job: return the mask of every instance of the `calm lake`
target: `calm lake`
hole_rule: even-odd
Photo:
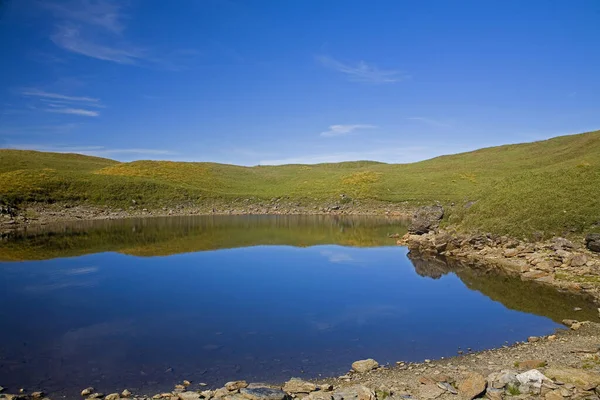
[[[258,382],[282,381],[294,376],[309,378],[344,374],[354,360],[371,357],[383,364],[456,355],[458,350],[479,350],[554,332],[562,318],[573,318],[573,307],[582,307],[577,319],[595,319],[595,308],[579,299],[512,278],[437,260],[420,259],[387,237],[391,233],[406,233],[402,221],[373,217],[349,218],[314,216],[213,216],[87,222],[49,226],[14,235],[0,242],[0,384],[12,390],[21,388],[73,395],[89,385],[106,394],[125,389],[148,394],[167,389],[184,379],[216,386],[237,378]]]

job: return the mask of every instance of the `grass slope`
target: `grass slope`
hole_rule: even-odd
[[[596,230],[600,220],[600,131],[564,136],[538,142],[495,147],[408,164],[388,164],[366,161],[329,164],[244,167],[211,163],[192,163],[157,161],[141,161],[122,163],[105,159],[75,155],[12,150],[0,150],[0,194],[6,202],[52,202],[63,201],[120,207],[130,206],[132,199],[149,208],[182,203],[225,202],[241,198],[256,202],[283,197],[305,204],[317,204],[329,201],[337,201],[342,193],[353,199],[364,199],[422,204],[438,201],[448,205],[455,203],[450,209],[450,222],[461,223],[463,227],[520,236],[539,231],[547,235]],[[474,200],[475,204],[467,209],[462,205]]]

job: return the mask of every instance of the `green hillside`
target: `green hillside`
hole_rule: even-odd
[[[0,149],[0,194],[5,202],[17,203],[38,202],[69,202],[116,207],[128,207],[132,200],[149,209],[180,204],[200,204],[208,202],[228,202],[237,199],[259,202],[281,197],[306,205],[338,201],[343,193],[349,202],[368,199],[395,203],[426,204],[438,201],[448,206],[449,223],[460,223],[463,227],[522,236],[538,231],[546,235],[597,230],[600,223],[600,130],[577,135],[563,136],[540,142],[495,147],[408,164],[388,164],[365,161],[329,164],[244,167],[211,163],[196,163],[149,161],[122,163],[106,159],[76,155]]]

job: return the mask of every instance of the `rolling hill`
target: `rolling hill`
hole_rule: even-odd
[[[211,163],[195,163],[160,161],[139,161],[123,163],[107,159],[78,155],[15,150],[0,150],[0,197],[4,203],[23,204],[34,202],[64,202],[113,207],[128,207],[132,200],[149,209],[186,203],[223,202],[245,199],[250,202],[259,202],[276,198],[287,198],[302,204],[320,204],[339,200],[342,193],[348,201],[369,200],[415,205],[439,202],[448,206],[447,221],[467,229],[475,229],[520,236],[541,232],[545,235],[589,232],[600,229],[600,130],[576,135],[563,136],[543,141],[487,148],[471,152],[445,156],[410,164],[389,164],[367,161],[309,165],[262,166],[248,167]]]

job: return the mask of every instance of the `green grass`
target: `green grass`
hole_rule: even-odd
[[[150,208],[186,204],[226,203],[242,199],[257,203],[279,198],[310,205],[340,202],[340,195],[344,194],[352,200],[372,200],[413,205],[428,204],[438,201],[448,206],[448,223],[457,224],[466,229],[480,230],[515,236],[529,236],[536,231],[548,236],[555,234],[577,234],[599,229],[600,221],[600,131],[564,136],[538,142],[495,147],[408,164],[388,164],[366,161],[329,164],[244,167],[224,164],[145,161],[121,163],[112,160],[78,155],[11,150],[0,150],[0,195],[4,202],[19,203],[42,202],[65,202],[114,207],[129,207],[134,199],[139,206]],[[472,200],[476,203],[467,209],[463,206]]]

